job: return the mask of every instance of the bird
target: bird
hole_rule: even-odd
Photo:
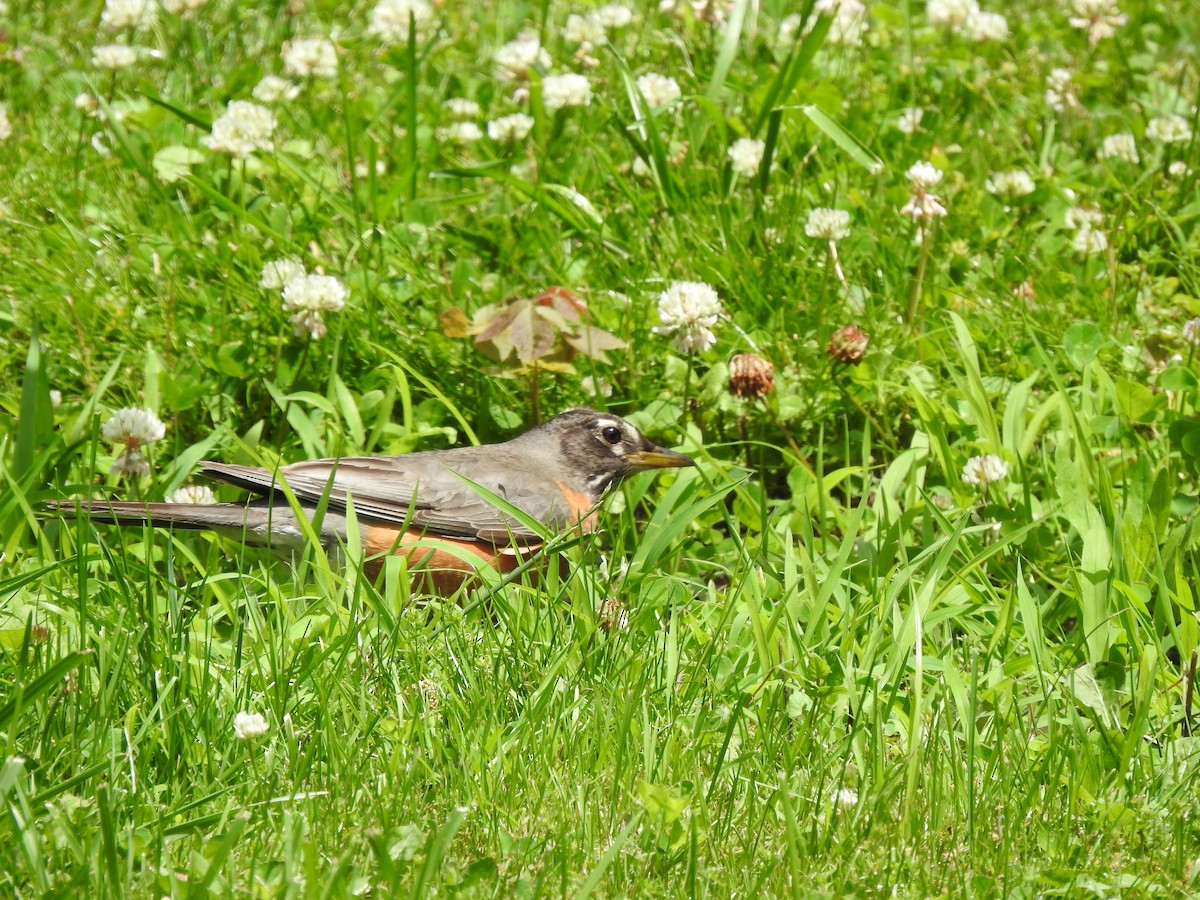
[[[374,579],[389,553],[407,556],[409,571],[422,578],[421,588],[444,597],[476,583],[477,569],[487,565],[503,574],[513,571],[544,544],[544,535],[492,502],[487,494],[495,495],[554,533],[593,531],[597,526],[597,507],[607,492],[630,476],[643,471],[695,466],[690,456],[654,444],[619,416],[579,407],[564,412],[506,442],[387,456],[357,456],[306,460],[270,469],[211,461],[198,464],[204,476],[248,490],[255,497],[247,501],[199,504],[96,500],[62,501],[51,505],[60,513],[86,511],[93,522],[121,525],[145,524],[224,533],[251,544],[289,553],[305,544],[304,532],[280,485],[285,482],[326,547],[336,550],[348,540],[348,511],[352,507],[358,526],[365,572]]]

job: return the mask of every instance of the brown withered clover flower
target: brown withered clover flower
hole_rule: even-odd
[[[834,332],[826,348],[826,352],[835,362],[847,365],[859,364],[865,356],[871,337],[856,325],[846,325]]]
[[[774,387],[774,365],[755,353],[745,353],[734,356],[729,362],[729,380],[730,390],[735,396],[751,399],[761,397],[771,392]]]

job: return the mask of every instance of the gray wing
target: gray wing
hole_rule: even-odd
[[[538,489],[547,474],[530,471],[527,466],[505,467],[492,458],[495,448],[462,448],[436,453],[414,453],[399,457],[353,457],[311,460],[281,467],[277,472],[259,468],[212,462],[200,464],[208,476],[236,485],[257,494],[268,494],[284,479],[299,501],[317,503],[327,496],[330,510],[344,512],[351,497],[356,515],[372,521],[420,528],[434,535],[501,542],[540,543],[541,536],[487,501],[455,472],[461,468],[474,481],[541,522],[553,527],[568,523],[570,512],[556,490]]]

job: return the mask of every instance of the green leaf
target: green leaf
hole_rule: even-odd
[[[198,462],[209,457],[213,448],[222,442],[225,436],[221,431],[214,431],[205,438],[191,445],[178,455],[165,466],[160,476],[164,486],[164,493],[168,494],[182,485]]]
[[[1184,454],[1190,457],[1195,458],[1200,457],[1200,425],[1195,425],[1189,429],[1185,430],[1182,436],[1181,445]]]
[[[636,786],[636,793],[639,800],[651,816],[657,819],[664,825],[672,825],[679,819],[687,805],[687,801],[669,786],[651,783],[641,779]]]
[[[735,0],[724,33],[724,38],[705,93],[707,99],[715,103],[720,99],[726,79],[737,53],[748,5],[748,0]]]
[[[218,347],[215,365],[220,373],[227,376],[240,379],[245,377],[245,366],[239,357],[244,351],[244,344],[240,341],[233,341],[222,344]]]
[[[1125,417],[1131,421],[1139,423],[1148,423],[1154,419],[1159,409],[1166,404],[1166,396],[1161,393],[1156,394],[1143,384],[1127,380],[1121,380],[1116,383],[1116,395],[1118,404]]]
[[[807,71],[833,23],[834,16],[821,15],[812,9],[806,24],[811,22],[813,27],[803,36],[799,47],[794,48],[777,72],[770,85],[755,119],[751,135],[756,136],[762,129],[771,113],[788,102],[796,86]]]
[[[430,837],[425,846],[426,856],[422,869],[412,888],[411,897],[420,898],[427,896],[427,887],[435,883],[435,876],[439,869],[446,852],[453,838],[467,817],[468,810],[463,807],[454,807],[442,828]]]
[[[1076,701],[1095,712],[1105,726],[1109,728],[1115,728],[1117,724],[1117,705],[1110,689],[1100,681],[1092,664],[1086,662],[1073,672],[1070,679],[1071,692]]]
[[[1075,323],[1068,328],[1064,336],[1064,350],[1068,358],[1077,370],[1081,370],[1091,363],[1098,355],[1101,350],[1109,341],[1095,324],[1087,321],[1081,321]]]
[[[7,731],[10,723],[19,713],[52,691],[60,689],[64,678],[92,655],[92,651],[73,652],[53,663],[39,676],[27,684],[6,685],[6,692],[12,697],[0,709],[0,731]]]
[[[642,814],[639,810],[632,817],[629,823],[615,838],[601,859],[588,875],[574,895],[574,900],[586,900],[596,888],[623,848],[624,844],[637,829],[641,822]]]
[[[53,412],[40,341],[38,320],[34,317],[21,390],[20,410],[16,438],[15,475],[22,480],[32,468],[37,449],[45,443],[53,428]]]
[[[824,133],[853,160],[872,173],[877,173],[883,170],[884,166],[883,162],[825,112],[815,105],[806,105],[799,107],[818,129]]]
[[[142,96],[151,103],[169,111],[183,121],[205,131],[211,130],[211,120],[192,113],[153,94],[143,91]]]
[[[414,823],[408,823],[395,830],[396,839],[388,847],[388,854],[393,861],[411,861],[423,844],[426,838],[420,827]]]
[[[1199,382],[1195,374],[1188,368],[1176,365],[1168,368],[1159,375],[1157,381],[1159,386],[1168,391],[1177,392],[1192,390],[1196,388]]]
[[[153,168],[159,180],[165,184],[172,184],[185,178],[191,171],[191,167],[205,161],[205,155],[197,149],[181,145],[173,145],[163,148],[156,152],[152,159]]]
[[[1108,600],[1111,559],[1111,547],[1106,522],[1097,514],[1092,517],[1091,525],[1084,537],[1079,583],[1082,620],[1090,662],[1100,662],[1106,658],[1109,645]]]

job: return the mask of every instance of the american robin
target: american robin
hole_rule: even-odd
[[[507,573],[541,545],[544,537],[487,500],[476,484],[556,532],[595,529],[597,505],[607,490],[638,471],[695,465],[689,456],[654,445],[623,418],[589,409],[571,409],[507,442],[386,457],[347,457],[302,461],[273,470],[215,462],[200,463],[201,471],[212,478],[241,487],[258,496],[247,502],[204,505],[93,500],[56,505],[60,512],[85,509],[93,521],[121,524],[143,523],[224,532],[251,543],[289,551],[302,545],[305,537],[278,484],[284,480],[318,531],[323,545],[336,548],[347,540],[347,506],[353,505],[369,575],[378,574],[384,555],[405,554],[411,569],[425,571],[429,588],[441,595],[453,594],[482,564]],[[327,507],[317,523],[316,514],[322,502]]]

